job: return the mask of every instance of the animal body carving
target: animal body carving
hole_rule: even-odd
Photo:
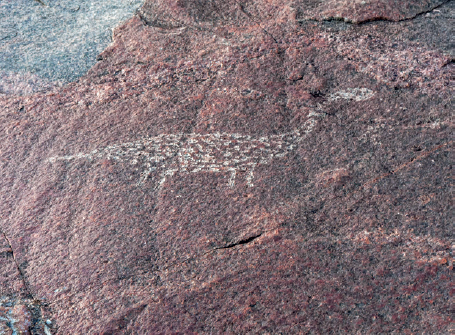
[[[223,133],[201,134],[163,134],[153,137],[145,138],[141,140],[109,146],[86,153],[79,153],[75,155],[54,157],[47,159],[52,163],[59,161],[69,161],[79,159],[86,159],[90,161],[100,159],[107,159],[122,162],[128,162],[134,165],[141,164],[143,171],[137,185],[142,185],[152,175],[158,175],[160,179],[159,185],[161,186],[165,180],[166,176],[173,176],[176,172],[183,173],[212,172],[230,172],[229,186],[234,186],[237,171],[247,171],[247,186],[253,186],[252,180],[255,167],[260,164],[268,164],[273,158],[284,156],[295,147],[297,143],[313,130],[317,120],[309,119],[305,124],[303,130],[289,133],[257,138],[247,135]]]

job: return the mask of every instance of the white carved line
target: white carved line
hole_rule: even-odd
[[[374,92],[371,90],[367,88],[348,88],[348,89],[340,91],[334,93],[329,95],[328,100],[331,101],[335,101],[339,99],[353,100],[357,101],[361,101],[369,99],[374,96]]]

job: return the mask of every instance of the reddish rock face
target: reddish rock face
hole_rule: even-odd
[[[292,19],[341,20],[357,23],[380,20],[399,21],[413,18],[431,11],[449,1],[445,0],[333,0],[326,1],[320,0],[286,0],[282,1],[272,0],[245,1],[239,2],[235,0],[221,1],[200,0],[196,1],[182,0],[158,0],[156,1],[147,1],[140,11],[141,15],[149,24],[165,28],[180,27],[185,24],[195,23],[199,26],[222,25],[228,24],[238,26],[248,25],[248,21],[243,20],[245,15],[259,24],[271,19],[285,22],[288,18]]]
[[[357,333],[448,333],[451,329],[450,298],[452,293],[453,241],[450,191],[452,165],[453,51],[448,38],[453,1],[415,19],[394,23],[381,21],[358,25],[337,21],[319,22],[307,18],[323,18],[339,11],[349,21],[408,19],[441,3],[402,1],[386,14],[377,14],[376,8],[389,8],[392,1],[369,1],[358,10],[357,2],[332,1],[322,9],[321,1],[288,2],[260,1],[163,1],[147,1],[137,15],[115,30],[113,43],[99,57],[100,61],[79,81],[47,93],[24,96],[5,95],[0,98],[0,229],[0,330],[39,334],[140,334],[177,332],[188,333]]]
[[[347,22],[359,23],[378,20],[398,21],[415,18],[416,16],[426,12],[430,12],[440,5],[449,2],[445,0],[402,0],[404,1],[392,0],[332,0],[321,2],[315,9],[305,10],[305,4],[301,5],[302,12],[312,18],[327,20],[334,19],[343,20]]]

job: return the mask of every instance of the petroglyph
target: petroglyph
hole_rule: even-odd
[[[325,113],[309,112],[307,121],[297,130],[287,133],[256,138],[249,135],[224,133],[200,134],[193,133],[165,134],[146,138],[132,142],[117,144],[94,150],[87,153],[78,153],[74,155],[49,157],[47,161],[53,163],[60,161],[71,161],[81,159],[91,161],[105,159],[120,162],[126,162],[136,166],[140,165],[142,172],[137,185],[143,185],[149,177],[159,177],[158,188],[162,185],[168,176],[172,176],[176,173],[194,173],[203,172],[230,173],[228,185],[233,188],[238,172],[246,172],[246,181],[248,186],[253,186],[254,172],[256,166],[270,163],[272,159],[285,156],[313,131],[317,123],[317,119],[325,116]],[[361,101],[369,98],[373,95],[372,91],[363,88],[350,90],[334,93],[332,99],[335,100],[339,98]]]
[[[113,145],[94,150],[88,153],[80,153],[68,156],[50,157],[47,161],[51,163],[84,159],[91,161],[103,159],[129,163],[133,165],[141,165],[142,173],[137,185],[139,186],[145,183],[150,176],[159,176],[159,187],[163,184],[167,176],[173,176],[176,172],[183,173],[214,172],[219,173],[227,172],[230,174],[228,185],[232,187],[235,183],[236,176],[239,171],[246,172],[247,186],[253,186],[254,170],[257,165],[269,163],[273,158],[283,157],[289,152],[314,129],[317,121],[311,117],[305,123],[301,129],[289,133],[256,138],[249,135],[222,133],[202,134],[189,133],[173,134],[163,134],[153,137],[145,138],[137,141]],[[323,114],[312,113],[312,116],[322,117]]]
[[[328,100],[331,101],[335,101],[339,99],[344,99],[348,100],[361,101],[369,99],[374,96],[374,92],[372,90],[365,88],[348,88],[348,89],[340,91],[334,93],[329,95]]]

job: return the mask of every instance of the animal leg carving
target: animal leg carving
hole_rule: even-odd
[[[232,188],[235,184],[236,170],[235,168],[230,168],[232,169],[228,169],[231,171],[231,175],[229,180],[228,182],[228,186]]]
[[[254,171],[256,164],[253,164],[248,171],[248,173],[246,177],[246,179],[248,187],[252,187],[255,185],[252,182],[252,181],[254,177]]]

